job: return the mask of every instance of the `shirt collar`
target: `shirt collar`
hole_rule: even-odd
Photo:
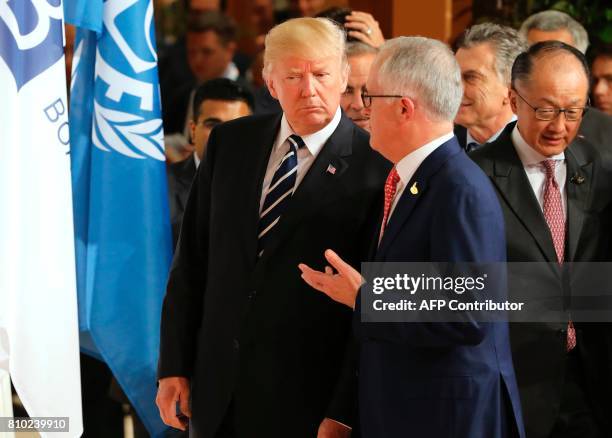
[[[515,121],[517,118],[515,114],[512,114],[512,116],[503,127],[492,136],[483,143],[483,144],[488,143],[490,143],[496,140],[501,134],[507,126],[509,124]],[[475,143],[479,145],[482,145],[472,137],[469,131],[467,129],[466,144],[467,146],[471,143]]]
[[[538,152],[525,141],[518,129],[518,123],[514,128],[511,135],[512,141],[523,166],[535,166],[548,159],[559,160],[565,160],[564,152],[550,157],[546,157]]]
[[[200,161],[201,161],[197,155],[197,154],[194,150],[193,155],[196,169],[198,169],[199,165],[200,165]]]
[[[341,112],[340,107],[338,107],[334,116],[330,122],[322,129],[314,133],[302,136],[301,137],[310,153],[315,157],[336,129],[340,122],[341,116]],[[285,114],[283,112],[279,133],[274,147],[277,149],[283,145],[289,136],[295,134],[288,121]]]
[[[403,186],[406,186],[412,178],[417,169],[430,154],[440,146],[450,140],[454,135],[453,131],[437,138],[415,150],[404,157],[396,164],[396,168]]]
[[[230,80],[236,81],[239,77],[240,73],[237,67],[234,62],[230,62],[227,66],[222,75],[223,78],[232,79]]]

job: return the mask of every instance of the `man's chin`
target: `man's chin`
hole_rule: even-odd
[[[369,131],[370,127],[370,120],[368,119],[352,119],[355,124],[363,129],[364,129]]]

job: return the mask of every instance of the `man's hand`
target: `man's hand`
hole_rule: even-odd
[[[182,377],[167,377],[159,380],[158,393],[157,391],[156,403],[159,409],[162,421],[167,425],[185,431],[188,425],[188,420],[191,416],[189,403],[190,393],[190,386],[189,379]],[[179,402],[180,414],[176,413],[176,402]]]
[[[346,21],[345,26],[348,32],[348,35],[355,38],[364,43],[374,47],[379,48],[385,41],[383,34],[378,23],[371,14],[354,10],[352,13],[346,16]]]
[[[350,428],[342,424],[328,418],[325,418],[321,423],[318,430],[317,438],[350,438],[351,432]]]
[[[333,251],[329,249],[325,251],[325,258],[337,272],[336,275],[331,267],[327,266],[324,272],[316,271],[304,264],[299,264],[298,267],[302,272],[302,277],[307,284],[316,289],[324,293],[334,300],[350,307],[354,308],[358,290],[363,283],[363,279],[360,273],[344,261]]]

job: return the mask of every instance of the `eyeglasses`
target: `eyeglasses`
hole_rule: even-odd
[[[560,113],[564,113],[565,119],[568,121],[577,121],[581,119],[588,110],[590,102],[587,100],[587,106],[583,107],[557,108],[539,108],[533,106],[515,90],[514,91],[528,106],[534,110],[536,119],[543,121],[551,121],[557,118]]]
[[[382,94],[378,95],[371,95],[364,91],[361,95],[362,100],[365,108],[369,108],[371,106],[372,102],[372,98],[402,98],[405,96],[399,95],[386,95]]]

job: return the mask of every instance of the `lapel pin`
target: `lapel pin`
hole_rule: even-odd
[[[332,174],[330,175],[335,175],[337,169],[331,164],[329,164],[326,170],[326,172]]]
[[[416,180],[410,188],[410,193],[414,195],[417,195],[419,192],[417,187],[417,183]]]
[[[585,182],[585,178],[581,175],[577,173],[575,173],[570,179],[571,182],[577,185],[579,185]]]

